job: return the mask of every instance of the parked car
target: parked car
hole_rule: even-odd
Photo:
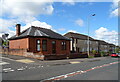
[[[119,57],[120,55],[117,54],[117,53],[113,53],[109,55],[112,57]]]
[[[120,53],[117,53],[118,57],[120,57]]]

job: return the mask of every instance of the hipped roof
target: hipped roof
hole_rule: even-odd
[[[18,39],[26,37],[41,37],[39,38],[43,37],[55,39],[69,40],[70,40],[70,39],[64,36],[62,36],[62,35],[55,32],[50,29],[43,28],[39,27],[32,26],[30,27],[22,32],[21,32],[19,36],[17,36],[15,35],[8,39],[11,40]]]

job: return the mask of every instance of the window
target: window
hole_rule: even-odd
[[[62,42],[61,44],[62,46],[62,50],[66,50],[66,42]]]
[[[83,47],[82,50],[83,53],[85,51]]]
[[[91,45],[92,43],[92,41],[88,41],[90,42]]]
[[[52,41],[52,53],[55,54],[56,52],[56,41]]]
[[[37,40],[37,51],[40,51],[40,40]]]
[[[74,38],[72,38],[72,42],[74,43]]]
[[[76,39],[76,45],[78,43],[78,39]]]
[[[42,49],[43,51],[47,51],[47,40],[42,40]]]
[[[88,41],[84,40],[84,44],[88,43],[86,42]]]
[[[98,44],[97,40],[96,43],[97,44]]]

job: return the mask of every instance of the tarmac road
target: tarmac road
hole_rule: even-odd
[[[23,58],[25,57],[19,59],[19,58],[16,59],[12,58],[14,59],[7,57],[0,57],[2,58],[2,62],[0,64],[2,67],[2,79],[5,80],[38,80],[40,82],[50,80],[56,80],[56,79],[61,81],[63,80],[67,81],[68,80],[118,80],[118,58],[104,57],[97,58],[91,59],[76,59],[62,60],[44,61],[40,61],[27,58]],[[21,61],[18,61],[19,60]]]

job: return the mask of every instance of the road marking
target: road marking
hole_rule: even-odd
[[[26,68],[22,67],[16,70],[20,71],[25,70],[25,69]]]
[[[17,62],[28,63],[33,63],[34,61],[27,59],[22,59],[20,60],[16,60]]]
[[[10,63],[4,62],[0,62],[0,65],[5,65]]]
[[[13,72],[15,70],[6,70],[3,72]]]
[[[31,67],[28,69],[34,69],[36,67]]]
[[[9,58],[4,57],[0,57],[0,58],[9,60],[13,61],[17,61]]]
[[[81,70],[74,72],[63,75],[58,76],[47,79],[40,81],[41,82],[51,82],[55,80],[59,80],[69,77],[74,76],[80,74],[86,73],[93,70],[105,67],[115,64],[120,63],[120,62],[111,62],[113,63],[104,64],[100,66],[97,66],[87,70],[83,71]]]
[[[25,70],[21,68],[16,70],[20,71]]]
[[[5,72],[11,72],[15,71],[11,68],[6,68],[2,70]]]
[[[81,62],[75,61],[73,62],[69,62],[72,64],[76,64]]]
[[[4,68],[6,69],[2,69],[5,70],[11,70],[11,68]]]

